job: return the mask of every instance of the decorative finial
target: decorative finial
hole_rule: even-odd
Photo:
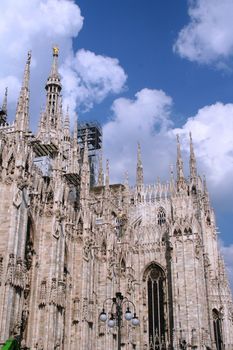
[[[28,50],[27,63],[30,63],[32,54],[30,53],[32,53],[31,50],[29,52]]]

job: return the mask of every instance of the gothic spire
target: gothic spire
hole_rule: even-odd
[[[196,160],[193,146],[192,137],[191,132],[189,133],[190,139],[190,165],[189,163],[190,167],[190,179],[192,180],[196,178],[197,176]]]
[[[17,131],[28,131],[29,127],[29,89],[30,69],[31,57],[31,53],[29,50],[25,68],[23,80],[17,105],[15,122]]]
[[[179,135],[177,135],[177,164],[176,162],[177,168],[177,181],[183,180],[184,179],[183,162],[181,154],[180,143],[179,139]]]
[[[49,131],[53,133],[54,135],[52,136],[56,137],[56,133],[58,126],[59,122],[58,119],[59,117],[60,99],[61,98],[60,93],[62,88],[61,84],[61,80],[60,76],[58,72],[58,56],[59,50],[56,46],[53,49],[53,60],[50,74],[47,80],[47,82],[45,88],[47,92],[46,103],[46,115],[48,127],[49,127]]]
[[[89,191],[90,183],[90,169],[88,153],[88,140],[87,142],[88,135],[88,131],[86,130],[84,146],[83,155],[83,161],[81,173],[81,185],[80,198],[83,199],[87,199]]]
[[[77,119],[76,119],[74,124],[73,135],[70,145],[70,155],[69,167],[68,172],[78,174],[79,172],[79,154],[78,139],[77,128],[78,130],[77,123]],[[67,122],[67,127],[68,125],[68,120]]]
[[[69,108],[67,105],[67,110],[64,122],[64,131],[63,129],[64,139],[67,141],[71,140],[70,139],[70,121],[69,112]]]
[[[204,174],[203,177],[203,194],[205,210],[210,206],[210,202],[209,193],[207,187],[206,178]]]
[[[0,125],[4,125],[6,123],[7,119],[7,97],[8,89],[6,86],[5,91],[5,93],[2,105],[2,108],[0,110]]]
[[[103,166],[103,161],[102,150],[99,156],[99,161],[98,176],[98,180],[97,185],[99,186],[103,186],[104,181]]]
[[[78,137],[78,118],[75,118],[74,124],[73,135],[73,147],[76,147],[77,149]]]
[[[8,93],[8,89],[6,86],[5,91],[5,93],[2,106],[2,111],[4,111],[7,116],[7,99]]]
[[[130,196],[129,187],[129,178],[128,171],[126,171],[124,175],[124,201],[127,206],[129,203],[129,194]]]
[[[63,125],[63,113],[62,96],[59,96],[58,100],[58,104],[57,119],[57,123],[56,127],[57,133],[57,138],[58,136],[60,140],[62,140],[63,132],[64,132]]]
[[[175,188],[174,173],[173,164],[171,164],[170,167],[170,189],[173,194],[175,192]]]
[[[58,62],[59,48],[55,46],[54,48],[53,46],[53,59],[52,63],[51,70],[50,74],[48,78],[48,83],[56,81],[56,78],[60,83],[60,76],[58,72]]]
[[[107,158],[106,163],[106,167],[105,182],[105,190],[108,190],[109,188],[110,181],[109,168],[109,161]]]
[[[137,162],[136,179],[136,183],[137,187],[141,187],[143,184],[143,167],[141,157],[141,150],[140,143],[138,143],[137,156]]]
[[[69,112],[69,108],[67,105],[66,113],[63,125],[63,132],[62,130],[63,138],[64,142],[68,142],[69,144],[70,140],[70,119]]]
[[[84,146],[83,161],[83,166],[85,166],[89,165],[88,152],[88,132],[86,129],[85,136]]]

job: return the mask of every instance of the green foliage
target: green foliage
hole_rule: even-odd
[[[17,340],[13,339],[8,339],[2,347],[1,350],[20,350]]]

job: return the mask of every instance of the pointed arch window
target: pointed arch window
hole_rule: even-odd
[[[174,236],[181,236],[182,234],[181,230],[179,229],[175,229],[174,232]]]
[[[156,350],[163,349],[166,343],[166,323],[165,316],[167,313],[165,309],[166,307],[165,276],[163,271],[158,265],[154,264],[149,267],[146,279],[147,285],[148,307],[148,314],[149,336],[149,350]]]
[[[125,274],[126,270],[126,265],[125,260],[126,259],[122,258],[120,264],[120,266],[121,274]]]
[[[164,208],[160,207],[158,211],[157,217],[157,221],[158,225],[163,226],[161,225],[165,224],[166,220],[166,214]]]
[[[215,338],[216,350],[223,350],[222,330],[222,324],[221,315],[219,311],[215,309],[213,309],[212,313],[213,319],[214,337]]]
[[[107,252],[107,247],[105,239],[104,239],[102,243],[101,250],[102,255],[106,256]]]

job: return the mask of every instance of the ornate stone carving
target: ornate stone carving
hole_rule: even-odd
[[[24,288],[24,278],[23,263],[22,259],[19,257],[16,262],[14,278],[14,286],[19,288],[22,289]]]
[[[15,261],[14,254],[11,253],[9,256],[9,259],[7,268],[7,272],[6,283],[12,285],[14,284],[14,277],[15,265]]]
[[[57,305],[58,307],[63,308],[65,307],[65,294],[66,286],[65,282],[60,280],[59,282],[58,280],[58,286],[57,301]]]
[[[73,301],[73,309],[72,307],[73,312],[72,313],[72,317],[73,323],[78,323],[80,319],[80,301],[79,297],[75,297]]]
[[[116,274],[117,273],[116,268],[116,254],[115,250],[110,250],[109,259],[108,258],[108,263],[107,278],[112,279]]]
[[[55,306],[57,303],[57,285],[56,278],[52,278],[51,284],[50,295],[50,303],[54,304]]]
[[[39,296],[39,304],[40,306],[44,306],[46,305],[47,291],[47,285],[46,280],[43,280],[41,283],[40,287]]]
[[[25,255],[25,263],[27,270],[31,270],[30,269],[32,265],[33,254],[34,252],[33,248],[33,244],[29,239],[26,244]]]
[[[92,240],[90,237],[86,237],[84,241],[83,252],[83,258],[87,261],[91,258],[93,257],[92,252],[92,248],[94,244],[93,238]]]
[[[22,192],[19,188],[16,192],[15,197],[14,195],[13,203],[16,208],[19,208],[20,204],[21,206],[22,198]]]
[[[87,298],[83,298],[82,307],[82,318],[83,320],[88,321],[88,302]]]

